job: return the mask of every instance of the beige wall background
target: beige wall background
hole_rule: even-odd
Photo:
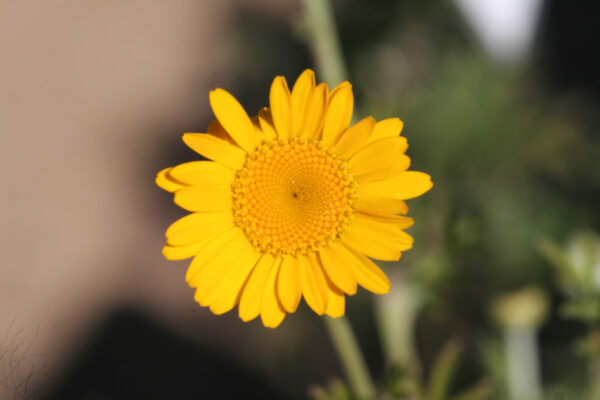
[[[175,2],[138,0],[122,1],[0,0],[0,221],[0,336],[4,354],[10,349],[22,362],[15,364],[6,357],[0,358],[0,398],[8,398],[27,375],[52,380],[86,341],[108,311],[121,304],[134,305],[171,325],[174,329],[197,340],[211,343],[249,363],[253,353],[243,350],[252,339],[258,344],[270,341],[269,350],[275,352],[290,328],[267,333],[255,325],[241,327],[235,315],[214,319],[208,311],[197,308],[183,278],[187,262],[169,263],[160,256],[164,229],[179,215],[167,194],[154,187],[153,177],[162,166],[161,145],[179,146],[182,129],[200,129],[198,121],[209,120],[208,91],[218,85],[227,85],[235,61],[236,45],[230,24],[240,6],[286,19],[296,7],[295,2],[267,1],[240,2],[183,0]],[[246,342],[235,345],[231,338],[245,336]],[[260,330],[261,335],[248,334]]]

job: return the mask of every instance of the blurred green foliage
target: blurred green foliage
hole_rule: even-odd
[[[600,115],[596,109],[600,100],[578,91],[557,91],[549,81],[537,47],[517,65],[500,65],[488,57],[452,2],[408,0],[355,0],[336,3],[336,17],[360,116],[372,115],[377,119],[399,116],[404,122],[413,169],[430,173],[436,186],[424,197],[408,202],[416,222],[410,233],[415,237],[415,247],[396,264],[384,267],[403,269],[407,282],[419,292],[419,316],[414,328],[418,358],[412,365],[390,366],[379,375],[386,398],[437,400],[507,399],[504,348],[499,327],[493,323],[490,311],[492,300],[503,294],[528,285],[540,288],[551,297],[549,317],[539,332],[544,393],[547,399],[599,399],[600,389],[591,384],[600,369],[598,322],[600,314],[598,267],[585,256],[599,239],[592,233],[571,236],[576,232],[586,230],[600,232]],[[246,19],[239,26],[244,62],[239,68],[240,81],[259,82],[255,87],[241,87],[249,100],[267,98],[263,83],[275,72],[294,78],[310,59],[300,34],[296,39],[282,22]],[[374,339],[367,326],[374,322],[356,303],[348,313],[367,343]],[[337,382],[326,388],[314,389],[314,399],[348,399],[352,397],[343,383]],[[460,338],[461,347],[447,340],[452,337]],[[357,296],[362,301],[369,301],[367,296]],[[367,359],[381,361],[368,354]]]
[[[434,189],[423,198],[409,202],[416,221],[411,233],[415,236],[415,246],[396,266],[410,271],[409,279],[422,293],[424,304],[415,332],[423,368],[435,377],[440,357],[430,349],[440,347],[448,337],[459,335],[465,344],[464,362],[454,374],[459,388],[466,390],[479,379],[491,378],[494,399],[508,399],[503,344],[489,314],[490,304],[498,295],[526,285],[535,285],[552,294],[561,314],[555,314],[543,327],[540,345],[543,356],[557,347],[566,346],[574,349],[578,335],[566,332],[562,317],[576,316],[586,324],[597,317],[600,301],[590,273],[566,280],[564,271],[558,276],[539,252],[540,243],[545,243],[547,257],[550,240],[563,240],[580,229],[600,230],[600,137],[594,130],[598,123],[593,101],[580,93],[554,93],[543,80],[534,54],[518,65],[498,65],[481,50],[476,39],[450,2],[382,2],[382,8],[396,16],[389,25],[381,25],[371,42],[347,44],[353,79],[358,85],[360,114],[383,118],[398,116],[405,121],[404,135],[409,139],[412,168],[430,173],[435,183]],[[548,398],[581,399],[581,387],[596,375],[582,375],[575,379],[568,373],[554,374],[557,379],[544,382]],[[573,356],[558,362],[587,364],[572,350]],[[559,370],[588,368],[562,365]],[[542,365],[542,372],[555,369],[553,365]],[[594,399],[596,389],[589,388],[587,396]],[[438,391],[445,393],[449,385],[440,385]],[[358,20],[360,12],[346,11]],[[428,399],[432,392],[413,398]],[[341,23],[348,30],[354,22]],[[585,348],[594,347],[587,338]],[[353,35],[341,35],[350,41]]]
[[[565,317],[578,319],[592,326],[600,325],[600,237],[591,230],[577,233],[570,237],[564,249],[550,240],[543,240],[540,245],[540,251],[556,269],[560,286],[567,298],[560,309]]]

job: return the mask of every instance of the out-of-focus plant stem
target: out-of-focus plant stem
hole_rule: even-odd
[[[330,0],[303,0],[304,8],[304,31],[306,35],[317,65],[319,71],[323,80],[331,86],[334,86],[347,79],[347,71],[343,58],[340,43],[334,21]]]
[[[375,399],[376,395],[375,388],[371,380],[362,355],[359,349],[354,335],[348,321],[345,317],[336,318],[324,317],[324,320],[332,341],[336,349],[338,356],[341,361],[350,384],[356,397],[362,400]]]
[[[539,358],[537,349],[536,330],[528,328],[509,328],[504,331],[507,356],[507,366],[509,397],[512,400],[538,400],[542,398],[542,394],[538,361]]]
[[[539,329],[545,319],[548,312],[548,300],[546,294],[541,289],[534,287],[525,287],[511,293],[507,293],[499,298],[493,303],[492,314],[502,327],[506,352],[506,369],[509,400],[537,400],[542,398],[542,390],[540,374],[537,335]]]
[[[397,269],[388,272],[392,283],[391,292],[384,296],[377,296],[375,300],[375,311],[385,357],[388,365],[405,368],[415,362],[414,343],[414,326],[419,306],[419,301],[416,288],[408,282],[406,273]]]

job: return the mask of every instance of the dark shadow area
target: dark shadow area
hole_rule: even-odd
[[[560,91],[577,90],[593,96],[597,101],[600,96],[600,76],[598,72],[600,65],[600,54],[596,45],[600,30],[597,19],[600,14],[600,3],[593,0],[585,0],[574,3],[555,0],[550,0],[546,3],[545,14],[545,21],[541,24],[539,49],[541,66],[545,71],[547,85]]]
[[[207,348],[203,348],[179,337],[162,325],[146,316],[130,310],[120,310],[111,315],[85,348],[63,375],[57,379],[58,383],[44,399],[49,400],[81,400],[112,399],[116,400],[153,399],[236,399],[240,398],[283,399],[289,398],[275,391],[264,378],[253,372],[241,369],[235,362]]]

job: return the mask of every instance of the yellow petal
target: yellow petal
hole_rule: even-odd
[[[189,258],[195,256],[198,252],[205,244],[205,242],[200,242],[189,245],[183,246],[172,246],[167,244],[163,248],[162,252],[165,258],[169,260],[181,260]]]
[[[329,86],[324,83],[320,83],[313,91],[307,105],[305,116],[300,136],[307,139],[311,139],[315,140],[320,139],[320,135],[326,108]]]
[[[408,213],[409,209],[405,201],[396,199],[380,197],[360,197],[356,200],[355,207],[357,211],[372,215],[404,214]]]
[[[268,140],[273,140],[277,138],[277,134],[275,130],[274,125],[270,111],[268,108],[264,107],[259,112],[258,116],[259,124],[264,136]]]
[[[287,83],[283,76],[277,76],[272,83],[270,93],[270,109],[274,124],[279,138],[285,139],[291,137],[292,120],[291,97]]]
[[[219,305],[218,310],[211,308],[212,313],[223,313],[233,308],[239,299],[238,295],[241,295],[241,288],[248,278],[251,271],[256,264],[260,256],[259,252],[252,245],[239,243],[232,252],[229,248],[224,249],[224,253],[235,253],[235,255],[229,254],[225,254],[208,262],[206,266],[199,273],[194,279],[192,283],[196,286],[195,300],[202,306],[212,306],[214,303]],[[221,308],[230,305],[227,310]]]
[[[325,313],[326,314],[334,318],[338,318],[344,315],[345,309],[345,298],[344,294],[331,280],[326,273],[324,273],[327,289],[327,303]],[[318,264],[322,264],[319,261]]]
[[[195,300],[202,306],[211,306],[211,311],[217,314],[227,312],[238,303],[241,293],[241,289],[260,256],[258,251],[246,241],[240,241],[236,243],[231,243],[222,249],[222,254],[217,254],[202,267],[191,282],[191,287],[196,287]]]
[[[252,116],[254,117],[250,117],[250,119],[255,129],[261,140],[261,142],[264,138],[261,130],[260,125],[258,118],[258,116]]]
[[[261,305],[261,319],[265,327],[275,328],[282,322],[285,317],[286,313],[285,311],[279,302],[276,291],[276,281],[279,271],[281,259],[277,259],[267,278],[267,280],[262,294]]]
[[[428,191],[433,185],[430,176],[424,173],[415,171],[406,171],[395,177],[387,180],[372,182],[365,182],[357,184],[357,194],[360,196],[372,196],[393,198],[403,200],[417,197]]]
[[[242,238],[246,241],[244,234],[239,228],[235,227],[231,229],[207,242],[198,252],[196,257],[191,262],[186,274],[186,282],[192,287],[198,286],[198,283],[208,275],[212,274],[214,269],[206,268],[208,266],[222,265],[220,262],[227,261],[226,257],[230,257],[233,252],[230,247],[236,249],[240,245],[244,245],[240,242]],[[219,262],[214,263],[215,260]]]
[[[345,253],[338,248],[341,244],[334,242],[329,245],[319,250],[319,259],[327,276],[335,286],[344,292],[350,295],[355,295],[357,287],[357,282],[352,270],[348,266],[348,261],[344,258]]]
[[[337,143],[334,147],[334,150],[340,159],[348,159],[351,157],[363,147],[371,133],[375,123],[375,119],[371,117],[367,117],[345,130],[341,135]]]
[[[292,313],[296,311],[302,295],[301,277],[299,265],[297,258],[287,255],[282,260],[277,281],[277,289],[278,297],[282,306],[287,312]]]
[[[242,168],[246,159],[246,152],[238,147],[232,145],[226,141],[208,134],[187,133],[183,135],[183,140],[188,147],[205,157],[235,170],[238,170]]]
[[[328,290],[326,280],[322,268],[313,253],[309,256],[302,256],[299,258],[301,265],[300,267],[302,279],[302,287],[303,295],[307,304],[319,315],[323,315],[326,309],[328,296]]]
[[[330,147],[336,142],[341,132],[347,128],[352,118],[353,106],[353,97],[351,83],[344,82],[333,90],[329,99],[323,127],[322,141],[325,147]]]
[[[379,161],[376,167],[368,168],[364,168],[369,172],[358,173],[354,176],[357,182],[364,182],[379,181],[392,178],[407,170],[410,166],[410,158],[405,155],[401,155],[396,158],[382,156]]]
[[[342,246],[347,253],[346,258],[350,260],[349,264],[353,271],[357,279],[359,285],[372,292],[378,294],[384,294],[389,292],[391,284],[384,272],[373,262],[362,254],[356,252],[344,246]]]
[[[235,177],[235,171],[220,164],[212,161],[195,161],[191,162],[180,164],[173,168],[169,173],[170,176],[175,179],[188,185],[198,185],[202,186],[207,185],[230,185],[233,181]]]
[[[372,133],[367,142],[369,143],[385,138],[395,137],[399,136],[403,128],[403,121],[397,118],[390,118],[378,122],[375,126]]]
[[[328,296],[327,305],[325,313],[331,317],[336,318],[343,316],[345,312],[345,297],[343,292],[341,291],[330,282],[328,282]]]
[[[255,256],[256,250],[248,240],[241,229],[236,227],[226,232],[207,244],[206,246],[212,245],[217,246],[213,243],[218,239],[221,239],[221,236],[226,235],[229,241],[225,244],[221,246],[221,252],[213,253],[203,261],[194,259],[190,265],[190,268],[198,265],[202,265],[188,283],[192,286],[208,288],[214,286],[216,281],[223,280],[223,277],[233,269],[232,267],[240,260],[249,259]]]
[[[299,76],[295,83],[291,93],[292,118],[293,124],[292,136],[295,137],[299,136],[303,125],[304,117],[308,101],[315,87],[315,75],[313,71],[309,69],[307,69]]]
[[[405,251],[411,249],[413,245],[414,240],[412,236],[411,236],[407,233],[403,231],[401,231],[398,237],[398,239],[395,243],[401,251]],[[398,227],[400,226],[396,225],[394,226]],[[381,221],[376,221],[379,222]]]
[[[207,128],[206,133],[226,141],[230,144],[236,147],[241,147],[235,141],[223,127],[219,121],[215,118]],[[259,143],[263,141],[265,138],[258,122],[258,117],[256,116],[250,118],[255,129],[257,137]]]
[[[413,243],[413,238],[401,229],[401,222],[412,224],[412,219],[404,217],[407,220],[399,221],[388,221],[382,218],[373,218],[369,216],[358,213],[356,213],[351,224],[353,225],[353,229],[360,230],[365,233],[369,234],[373,237],[385,242],[392,242],[394,246],[403,251],[410,249]]]
[[[216,213],[196,213],[190,214],[176,221],[167,229],[166,234],[169,245],[178,246],[183,246],[201,242],[213,236],[223,232],[231,228],[234,224],[232,214],[230,210]]]
[[[387,214],[383,213],[379,213],[374,215],[370,213],[360,212],[362,211],[357,211],[357,213],[376,221],[391,224],[401,229],[407,229],[413,225],[414,221],[412,218],[401,215]]]
[[[187,187],[176,192],[174,198],[174,202],[181,207],[189,211],[196,212],[214,212],[231,209],[233,204],[231,191],[229,187],[224,186],[204,187],[193,186],[191,187]]]
[[[255,131],[259,140],[258,143],[260,144],[264,142],[267,139],[263,133],[260,124],[258,115],[252,117],[251,120],[255,129]]]
[[[404,137],[382,139],[371,143],[354,155],[348,162],[348,166],[353,173],[357,181],[364,182],[394,177],[402,172],[407,170],[410,165],[410,159],[404,153],[407,148],[407,143]]]
[[[259,261],[252,272],[248,281],[243,290],[240,301],[238,312],[239,312],[239,316],[243,321],[247,322],[257,317],[260,313],[262,293],[268,278],[269,274],[275,263],[275,257],[269,253],[265,253]]]
[[[349,247],[372,258],[387,261],[397,261],[401,256],[401,251],[394,242],[395,237],[387,232],[380,232],[374,229],[368,224],[363,223],[357,219],[357,214],[350,224],[343,232],[341,238],[342,242]]]
[[[250,274],[260,257],[260,253],[254,249],[250,252],[243,256],[234,260],[229,266],[228,271],[218,278],[217,282],[211,288],[210,293],[207,294],[204,300],[207,304],[210,304],[210,309],[214,314],[219,315],[229,311],[240,301],[242,288],[249,278]]]
[[[155,182],[160,188],[169,192],[174,192],[187,186],[175,180],[170,176],[170,171],[173,169],[169,167],[162,170],[158,173],[156,177]]]
[[[228,133],[242,149],[248,152],[254,151],[260,140],[250,119],[244,109],[236,99],[229,93],[222,89],[217,89],[210,92],[209,96],[210,104],[217,119]]]
[[[386,156],[393,156],[398,157],[404,154],[408,146],[407,141],[405,137],[395,137],[391,138],[386,138],[371,142],[365,146],[353,156],[349,160],[349,166],[357,166],[357,164],[372,163],[377,157]]]
[[[239,146],[233,139],[226,131],[221,124],[217,119],[216,119],[211,122],[207,128],[206,133],[216,137],[225,141],[234,146],[239,148]]]
[[[207,223],[211,225],[218,221],[228,225],[232,222],[232,214],[229,210],[216,213],[197,213],[189,214],[179,219],[170,225],[167,229],[165,235],[167,238],[183,234],[187,231],[197,228],[201,228],[203,224]]]

